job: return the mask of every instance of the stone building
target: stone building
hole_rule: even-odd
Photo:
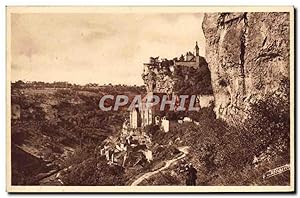
[[[134,109],[130,111],[130,128],[135,129],[142,127],[144,127],[153,123],[153,112],[152,108],[134,108]]]
[[[175,59],[174,61],[174,65],[177,66],[191,67],[196,69],[200,67],[202,64],[206,62],[204,58],[205,57],[200,56],[199,53],[199,49],[198,44],[196,41],[195,50],[195,54],[191,52],[190,51],[186,53],[186,55],[184,59]]]
[[[195,53],[190,52],[190,51],[186,53],[186,55],[179,58],[175,58],[168,63],[172,62],[172,64],[168,64],[167,59],[162,59],[160,62],[159,57],[150,57],[150,59],[149,63],[144,63],[144,73],[146,73],[150,71],[151,70],[155,72],[157,72],[160,70],[167,70],[168,68],[172,70],[174,66],[179,66],[192,67],[196,69],[200,67],[205,61],[204,57],[200,56],[199,53],[199,47],[197,41],[194,50],[195,48]]]
[[[160,115],[160,108],[162,99],[165,94],[163,93],[153,93],[151,92],[146,95],[149,96],[154,95],[159,97],[160,98],[160,102],[158,104],[154,105],[150,102],[149,101],[148,103],[146,98],[143,99],[141,104],[137,105],[136,108],[133,109],[129,112],[130,116],[129,124],[129,128],[134,129],[141,129],[152,124],[158,125],[162,127],[162,129],[168,129],[163,131],[169,132],[169,128],[165,126],[165,127],[162,126],[162,122],[163,118]],[[166,123],[166,121],[164,118],[165,122],[163,123]]]
[[[149,103],[147,104],[146,98],[144,98],[141,104],[136,105],[136,107],[130,111],[130,125],[129,123],[130,128],[135,129],[139,128],[143,128],[154,123],[155,108],[158,106],[153,106]],[[149,94],[154,94],[152,93],[148,93],[148,96],[152,96]]]
[[[140,110],[138,106],[135,107],[135,108],[130,111],[130,115],[129,126],[130,128],[135,129],[141,127],[141,122],[142,124],[141,118],[141,114]]]

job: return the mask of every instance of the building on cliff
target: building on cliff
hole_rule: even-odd
[[[211,85],[210,72],[205,58],[200,56],[198,43],[196,42],[194,49],[194,53],[188,51],[185,56],[178,57],[170,60],[166,59],[161,59],[159,57],[150,57],[149,63],[144,63],[143,72],[142,77],[146,86],[147,94],[153,94],[158,96],[161,98],[163,94],[169,97],[180,95],[196,95],[198,98],[203,100],[201,106],[208,106],[212,103],[213,97],[211,94]],[[143,128],[149,125],[154,124],[159,126],[166,132],[171,131],[171,121],[177,121],[173,116],[170,120],[170,113],[162,112],[155,107],[151,108],[139,108],[133,109],[130,113],[130,128],[134,129]],[[137,106],[144,106],[143,102]],[[197,105],[200,105],[199,101]]]
[[[159,59],[159,57],[150,57],[149,63],[144,63],[143,72],[142,77],[146,86],[147,92],[171,94],[175,92],[174,87],[176,83],[176,79],[181,81],[181,75],[185,75],[183,80],[189,78],[190,72],[195,74],[199,73],[209,73],[208,67],[205,58],[199,55],[199,47],[196,41],[195,49],[195,53],[187,52],[185,56],[181,55],[181,57],[177,57],[170,60],[166,59]],[[209,76],[209,82],[210,80],[210,73]]]
[[[175,57],[174,61],[174,65],[177,66],[191,67],[196,69],[200,67],[205,61],[204,57],[200,56],[199,53],[199,49],[198,44],[196,41],[195,50],[195,54],[189,51],[190,52],[187,52],[185,57],[182,56],[181,58],[177,59]]]
[[[174,66],[178,66],[191,67],[196,69],[200,67],[203,63],[206,63],[204,57],[200,56],[199,53],[199,47],[197,41],[194,50],[195,48],[195,53],[188,51],[184,57],[183,55],[179,58],[177,57],[172,60],[163,59],[160,61],[159,62],[159,57],[150,57],[150,59],[149,63],[144,63],[144,73],[149,71],[150,70],[158,71],[161,70],[165,70],[169,69],[172,71],[174,68]]]

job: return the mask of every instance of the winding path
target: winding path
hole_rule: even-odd
[[[132,186],[136,186],[142,182],[143,180],[148,179],[152,176],[166,169],[173,163],[183,158],[189,153],[188,151],[189,147],[187,146],[183,146],[185,147],[178,147],[178,150],[183,153],[182,154],[176,158],[169,160],[165,161],[165,165],[157,170],[156,171],[152,171],[144,174],[135,180],[131,185]]]

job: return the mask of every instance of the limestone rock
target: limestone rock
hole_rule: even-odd
[[[228,120],[246,119],[246,110],[250,103],[264,98],[268,94],[280,90],[280,84],[286,80],[289,80],[290,51],[290,43],[289,38],[290,34],[289,21],[289,13],[256,12],[248,13],[211,13],[205,14],[202,26],[206,40],[206,58],[211,74],[212,83],[215,100],[215,111],[218,117]]]
[[[171,69],[165,70],[155,68],[144,70],[142,77],[146,86],[147,93],[148,92],[172,94],[184,94],[193,95],[191,94],[200,95],[212,95],[211,81],[210,74],[208,67],[205,61],[199,68],[195,68],[182,66],[175,66]]]

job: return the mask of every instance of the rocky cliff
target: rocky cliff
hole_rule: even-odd
[[[215,111],[218,117],[228,120],[237,120],[246,118],[250,104],[263,99],[270,95],[275,94],[280,95],[282,85],[289,82],[290,48],[290,43],[289,38],[290,34],[289,21],[289,13],[270,13],[255,12],[251,13],[211,13],[205,14],[202,26],[206,40],[206,57],[211,73],[212,85],[215,98]]]
[[[202,64],[197,68],[188,67],[184,66],[171,66],[166,68],[162,67],[149,68],[143,71],[142,77],[146,86],[147,92],[162,93],[171,94],[173,93],[179,95],[179,94],[196,95],[212,95],[212,90],[210,74],[207,64],[204,59]]]

